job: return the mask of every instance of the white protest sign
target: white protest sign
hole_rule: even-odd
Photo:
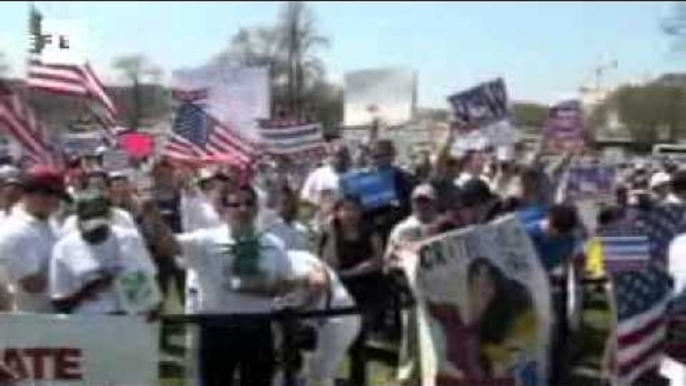
[[[12,385],[78,386],[91,385],[125,386],[158,384],[158,328],[156,324],[149,324],[142,318],[114,316],[75,316],[28,314],[3,314],[0,320],[0,329],[3,333],[0,339],[0,383],[14,377],[15,381]]]
[[[106,171],[121,171],[130,168],[129,158],[128,154],[124,150],[115,148],[109,148],[103,155],[103,159],[102,163],[103,167]]]
[[[415,345],[421,370],[421,385],[494,385],[539,386],[547,385],[547,375],[550,320],[550,290],[546,275],[527,234],[520,222],[512,215],[486,225],[480,225],[448,233],[426,242],[421,246],[414,279],[409,281],[415,285],[420,319],[417,323],[419,344]]]
[[[43,46],[41,54],[41,59],[44,63],[70,65],[81,65],[86,63],[88,50],[88,34],[86,25],[82,20],[66,19],[52,19],[48,18],[43,20],[41,26],[41,39]]]

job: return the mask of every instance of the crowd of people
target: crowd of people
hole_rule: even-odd
[[[566,374],[564,353],[569,344],[570,311],[567,305],[569,274],[585,275],[584,244],[593,231],[583,224],[574,203],[564,199],[564,172],[575,156],[569,152],[552,163],[542,161],[540,151],[509,157],[487,150],[473,150],[457,156],[450,151],[454,138],[450,134],[434,155],[421,157],[413,169],[397,166],[394,142],[373,137],[356,158],[343,140],[329,142],[325,159],[302,174],[302,168],[286,170],[278,165],[259,164],[251,175],[217,167],[194,168],[159,159],[149,171],[153,186],[142,191],[127,173],[104,171],[101,159],[91,157],[63,172],[40,164],[23,170],[9,164],[0,167],[0,306],[5,312],[119,315],[135,313],[155,320],[172,288],[181,296],[187,314],[217,314],[268,313],[284,307],[313,310],[358,306],[362,314],[318,319],[311,323],[318,339],[302,368],[309,385],[333,385],[337,370],[348,352],[352,356],[350,384],[366,385],[366,367],[361,353],[370,335],[399,341],[403,319],[400,304],[412,295],[402,271],[403,248],[414,248],[427,238],[472,225],[486,223],[502,215],[515,214],[529,234],[551,283],[554,325],[550,385],[563,385]],[[271,321],[237,320],[215,325],[202,325],[190,344],[197,345],[198,378],[203,386],[230,385],[238,374],[242,385],[271,385],[276,369],[275,339]],[[616,184],[616,199],[599,212],[598,227],[633,220],[661,205],[683,205],[686,195],[686,172],[671,164],[652,170],[646,165],[623,166]],[[386,172],[392,176],[393,199],[371,209],[360,196],[350,193],[341,182],[348,173],[361,170]],[[126,304],[118,289],[122,276],[147,278],[161,295],[145,306]],[[664,261],[680,292],[686,279],[680,258],[686,242],[677,227]]]

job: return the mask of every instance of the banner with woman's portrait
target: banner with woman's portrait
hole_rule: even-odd
[[[412,283],[416,286],[419,311],[417,327],[420,342],[431,342],[416,345],[420,362],[422,384],[441,386],[547,386],[547,364],[550,321],[550,291],[547,279],[532,244],[521,224],[513,217],[505,217],[490,224],[476,226],[446,234],[421,245]]]

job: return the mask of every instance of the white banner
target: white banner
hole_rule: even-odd
[[[547,386],[547,355],[550,325],[550,291],[546,276],[529,238],[520,222],[511,215],[490,224],[476,226],[443,235],[422,245],[414,268],[406,268],[413,277],[410,281],[415,287],[418,303],[418,319],[414,324],[417,333],[407,335],[417,337],[417,342],[404,345],[415,349],[416,381],[423,385],[454,386],[494,385],[513,386]]]
[[[158,324],[150,324],[141,318],[114,316],[71,316],[24,314],[1,314],[0,319],[0,384],[24,385],[77,386],[147,386],[158,384]],[[4,383],[10,376],[19,380],[15,383]]]
[[[381,119],[385,125],[393,127],[407,123],[413,117],[416,101],[416,76],[414,72],[408,70],[392,68],[388,69],[378,69],[357,71],[345,74],[345,91],[344,126],[349,127],[369,126],[376,116]]]

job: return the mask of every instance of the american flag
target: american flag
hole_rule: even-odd
[[[644,268],[650,263],[650,245],[649,238],[644,228],[637,226],[617,226],[615,227],[605,227],[599,234],[599,239],[601,243],[602,253],[606,271],[611,273],[636,270]]]
[[[204,110],[202,101],[207,95],[202,93],[184,93],[176,92],[175,96],[183,98],[177,109],[170,135],[163,151],[163,155],[169,158],[182,161],[199,162],[229,162],[241,167],[247,168],[259,153],[258,146],[239,136],[234,130],[219,122]]]
[[[651,256],[652,261],[662,267],[666,267],[667,261],[667,251],[670,243],[675,237],[686,230],[684,221],[686,210],[686,206],[675,204],[665,204],[652,209],[648,212],[640,214],[637,219],[645,229],[650,240]]]
[[[264,120],[260,121],[260,133],[268,152],[275,155],[292,155],[307,154],[323,152],[325,144],[322,124],[317,122],[306,122],[288,119],[280,119],[276,120]]]
[[[666,309],[671,296],[669,276],[662,269],[652,266],[641,270],[618,273],[613,275],[614,292],[617,309],[617,330],[616,385],[630,385],[647,371],[656,368],[659,364],[664,353],[666,340]]]
[[[28,85],[33,88],[44,90],[48,92],[85,98],[94,104],[91,108],[94,114],[100,118],[104,126],[110,134],[117,126],[116,116],[117,110],[115,105],[105,90],[103,85],[90,64],[58,64],[44,63],[41,59],[41,53],[44,43],[41,33],[41,21],[42,17],[38,11],[32,7],[30,18],[30,36],[33,44],[30,50],[28,68]]]
[[[54,164],[56,160],[47,142],[45,134],[45,127],[41,122],[37,120],[32,110],[22,102],[19,96],[7,87],[0,83],[0,126],[21,145],[29,162],[33,164]]]

